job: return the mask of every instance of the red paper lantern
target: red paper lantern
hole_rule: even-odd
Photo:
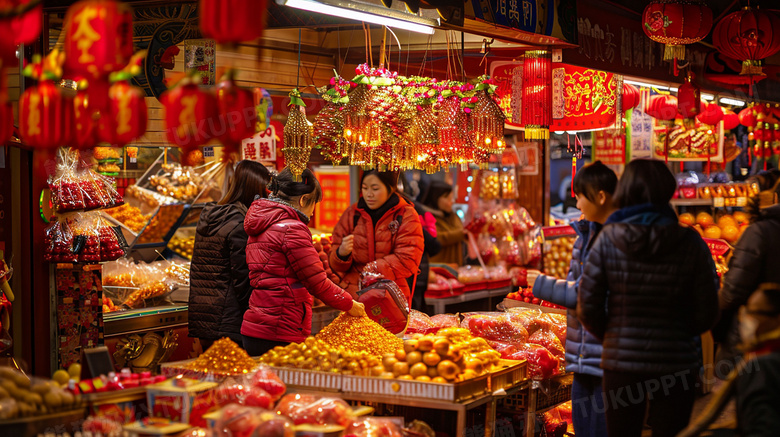
[[[740,123],[739,117],[734,111],[721,108],[724,112],[723,116],[724,128],[726,130],[730,130],[736,128]]]
[[[700,92],[700,88],[692,82],[693,75],[689,73],[684,82],[678,89],[678,110],[684,119],[690,119],[695,117],[699,112],[701,104]]]
[[[756,126],[757,122],[756,114],[752,106],[744,109],[739,112],[738,117],[740,124],[747,127],[752,128]]]
[[[696,118],[700,122],[708,125],[713,126],[719,123],[724,117],[723,109],[715,103],[709,103],[702,101],[700,111]]]
[[[4,66],[15,65],[17,61],[16,50],[18,45],[32,43],[39,35],[41,31],[41,25],[43,21],[42,4],[29,8],[30,0],[6,0],[0,4],[7,7],[0,9],[0,12],[7,12],[8,9],[17,9],[22,8],[23,12],[13,17],[0,19],[0,59]]]
[[[199,5],[200,27],[202,33],[205,38],[211,38],[220,43],[236,43],[253,40],[261,36],[264,28],[263,19],[266,9],[266,0],[200,0]]]
[[[676,97],[669,95],[656,95],[649,98],[644,112],[654,118],[665,121],[671,121],[675,119],[678,113],[678,102]]]
[[[522,99],[522,106],[521,123],[525,128],[525,139],[549,139],[549,127],[552,121],[552,63],[550,51],[526,51],[523,66]]]
[[[96,113],[90,106],[90,100],[86,90],[79,90],[73,100],[73,118],[74,124],[73,137],[70,143],[71,146],[80,149],[87,149],[94,146],[98,143]]]
[[[762,10],[746,7],[741,10],[728,15],[717,24],[713,32],[713,43],[718,51],[732,58],[742,61],[742,69],[741,74],[763,76],[761,65],[761,60],[774,54],[780,50],[780,18],[772,11]]]
[[[219,123],[214,133],[217,137],[231,152],[239,150],[242,140],[251,137],[255,132],[255,127],[258,118],[255,105],[253,92],[239,87],[235,83],[232,78],[220,82],[217,87],[216,95],[219,113]]]
[[[217,102],[213,95],[200,89],[196,84],[189,80],[185,79],[186,83],[182,83],[165,92],[160,99],[165,108],[166,133],[169,142],[188,151],[206,143],[213,138],[213,127],[217,118]]]
[[[116,147],[121,147],[144,135],[147,129],[148,112],[143,91],[139,88],[131,85],[125,81],[118,81],[111,86],[108,93],[109,99],[109,108],[102,116],[100,122],[100,140]]]
[[[49,81],[41,81],[38,86],[27,89],[20,98],[19,107],[19,117],[20,133],[25,144],[35,148],[54,148],[65,145],[71,140],[71,136],[73,121],[73,102],[61,94],[60,88]]]
[[[641,96],[638,88],[632,84],[624,83],[623,86],[622,107],[623,113],[634,108],[639,104]]]
[[[82,0],[70,6],[65,17],[64,31],[65,35],[64,44],[67,71],[75,76],[91,79],[107,77],[111,72],[118,71],[127,64],[133,53],[132,10],[126,4],[111,0]]]
[[[699,41],[708,34],[712,26],[712,12],[703,0],[654,0],[645,7],[643,15],[643,29],[645,33],[651,40],[665,44],[664,60],[685,59],[685,44],[691,44]]]

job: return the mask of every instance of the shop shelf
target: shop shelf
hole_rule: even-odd
[[[344,375],[337,373],[300,369],[273,367],[273,370],[282,381],[289,387],[314,388],[318,390],[337,392],[341,390],[343,382]]]
[[[573,377],[570,373],[547,381],[550,385],[548,394],[538,388],[527,388],[499,400],[499,408],[511,411],[531,410],[536,412],[540,412],[544,410],[565,402],[571,400],[571,393]],[[534,405],[529,405],[531,398],[531,390],[537,390],[536,401]]]
[[[527,378],[527,361],[523,360],[519,361],[511,360],[501,360],[498,368],[489,373],[489,389],[492,393],[498,390],[506,390],[516,386],[524,382]]]

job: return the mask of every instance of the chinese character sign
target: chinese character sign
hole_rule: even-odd
[[[241,150],[242,159],[251,160],[261,162],[269,162],[276,161],[277,136],[276,127],[272,124],[266,129],[257,133],[253,136],[242,141]]]
[[[613,129],[607,129],[594,132],[593,150],[594,150],[594,160],[600,160],[606,165],[620,165],[625,164],[625,136],[623,131],[617,131]]]
[[[327,232],[331,232],[339,220],[342,214],[350,206],[350,183],[349,174],[347,170],[342,171],[314,172],[320,183],[323,193],[323,201],[317,204],[314,217],[314,224],[315,228]]]
[[[640,90],[640,103],[631,111],[630,120],[628,125],[631,151],[630,152],[631,159],[644,158],[650,158],[652,154],[651,150],[653,139],[653,121],[652,117],[644,112],[645,103],[649,97],[650,91],[646,88]]]

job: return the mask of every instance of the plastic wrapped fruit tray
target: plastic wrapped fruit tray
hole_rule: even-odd
[[[487,289],[488,282],[486,281],[478,281],[480,282],[466,283],[465,284],[463,292],[469,292],[482,291]]]
[[[420,399],[438,400],[452,402],[460,402],[489,393],[489,374],[485,374],[475,378],[455,383],[437,383],[408,380],[390,379],[344,375],[342,385],[342,392],[349,394],[392,396]]]
[[[519,361],[513,360],[501,360],[497,369],[492,370],[489,374],[489,388],[491,392],[503,389],[505,390],[517,386],[526,380],[528,375],[527,368],[527,362],[524,360]]]
[[[425,293],[425,298],[446,298],[451,297],[458,296],[463,294],[466,287],[463,285],[459,285],[461,286],[447,288],[445,289],[428,288]]]
[[[339,391],[342,386],[342,379],[344,376],[338,373],[325,372],[310,370],[290,368],[272,367],[277,376],[289,387],[310,388],[314,387],[319,390],[334,391]]]
[[[502,278],[504,279],[489,280],[487,281],[486,288],[490,290],[506,287],[510,286],[512,282],[511,278]]]

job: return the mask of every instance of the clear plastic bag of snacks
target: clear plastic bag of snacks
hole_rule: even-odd
[[[307,424],[318,425],[328,425],[347,426],[355,419],[354,414],[350,406],[343,399],[303,394],[288,394],[282,398],[277,406],[277,413],[289,417],[295,425]]]
[[[131,259],[121,258],[112,262],[108,262],[103,265],[103,272],[102,281],[104,286],[123,287],[134,287],[139,285],[144,282],[146,276]]]
[[[100,183],[94,176],[98,176],[82,162],[81,165],[81,169],[77,172],[76,176],[83,195],[84,203],[84,210],[91,210],[105,207],[110,204],[110,199],[105,198],[105,191],[101,181]]]
[[[45,250],[44,257],[45,261],[66,263],[78,261],[78,256],[73,250],[73,234],[66,220],[59,220],[51,223],[44,232],[44,244]]]
[[[270,411],[261,408],[234,404],[230,404],[223,408],[221,416],[216,423],[215,428],[211,430],[213,437],[295,437],[293,423],[287,418]]]
[[[404,435],[399,427],[389,419],[376,417],[369,417],[364,419],[356,421],[350,424],[345,431],[345,436],[356,437],[403,437]]]
[[[499,178],[499,182],[502,199],[517,199],[518,195],[518,188],[515,167],[504,167],[500,173]]]
[[[483,313],[466,313],[461,323],[461,328],[465,328],[469,330],[473,336],[495,341],[512,342],[526,342],[529,336],[528,332],[523,325],[512,319],[511,315],[507,313],[491,312],[485,312]]]
[[[456,328],[460,326],[459,314],[438,314],[431,317],[430,319],[434,326],[437,331],[441,329],[450,328]]]
[[[112,227],[103,217],[97,216],[96,220],[100,242],[100,260],[104,262],[116,260],[126,255],[123,247],[120,243],[116,228]]]
[[[74,242],[73,249],[78,255],[78,261],[86,263],[95,263],[100,262],[100,237],[98,225],[96,218],[97,216],[93,213],[81,213],[68,221],[74,237]]]
[[[178,287],[175,282],[168,279],[157,279],[146,282],[139,286],[137,290],[132,291],[123,301],[123,305],[133,309],[146,307],[146,302],[153,299],[162,298],[168,295]]]
[[[428,315],[414,309],[410,311],[409,318],[409,322],[407,326],[406,334],[412,334],[416,333],[423,334],[433,333],[437,330]]]
[[[528,337],[528,342],[531,343],[540,345],[544,347],[560,360],[563,360],[565,356],[565,350],[563,344],[553,332],[549,330],[538,330]]]
[[[223,407],[227,405],[236,403],[242,405],[253,407],[257,407],[265,409],[272,408],[274,401],[270,394],[261,388],[250,385],[245,377],[228,377],[217,387],[215,395],[217,405]]]
[[[286,386],[283,382],[270,367],[264,364],[262,364],[255,369],[255,371],[248,376],[249,385],[263,389],[272,397],[273,401],[279,400],[284,394],[286,390]]]
[[[104,200],[106,209],[122,205],[124,202],[123,197],[120,195],[115,186],[115,179],[111,177],[102,175],[90,170],[90,172],[96,184],[98,191]]]
[[[78,162],[77,156],[60,148],[58,155],[54,174],[50,177],[48,183],[51,190],[51,198],[55,211],[60,213],[64,212],[82,210],[85,208],[84,194],[77,175],[77,170]]]

